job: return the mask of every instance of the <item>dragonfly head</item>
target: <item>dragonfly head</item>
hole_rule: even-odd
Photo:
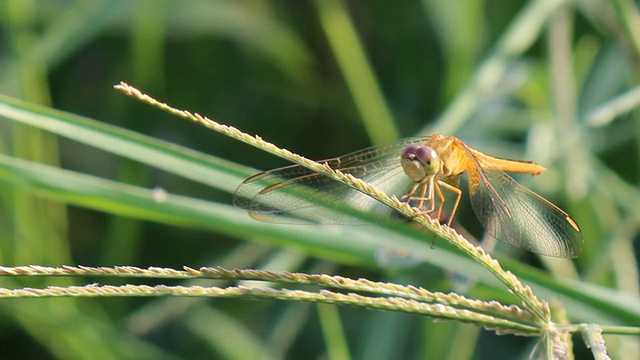
[[[440,168],[441,162],[436,151],[429,146],[409,145],[404,150],[401,156],[401,162],[404,172],[416,183],[421,182],[426,178],[437,174]]]

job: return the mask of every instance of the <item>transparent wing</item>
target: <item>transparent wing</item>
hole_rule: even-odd
[[[565,212],[538,194],[519,184],[512,178],[501,170],[483,170],[483,159],[475,156],[466,149],[475,166],[468,170],[470,199],[475,213],[487,232],[499,240],[505,241],[517,247],[544,255],[563,258],[573,258],[578,256],[582,250],[583,236],[576,222]]]
[[[386,216],[391,215],[392,210],[368,196],[348,186],[298,165],[292,165],[258,174],[244,181],[235,191],[233,204],[237,207],[247,210],[251,217],[260,221],[282,223],[310,223],[353,224],[359,222],[357,218],[349,215],[349,209]],[[400,156],[404,148],[409,144],[424,143],[428,138],[408,138],[394,144],[374,147],[365,149],[336,158],[320,161],[328,164],[332,168],[361,179],[389,195],[403,196],[413,184],[403,172],[400,161]]]

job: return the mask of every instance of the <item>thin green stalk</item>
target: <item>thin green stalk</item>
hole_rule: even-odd
[[[341,0],[317,0],[315,2],[322,26],[344,76],[367,132],[373,143],[378,144],[390,142],[397,139],[399,133],[391,112],[376,78],[371,65],[367,59],[365,50],[344,4]]]

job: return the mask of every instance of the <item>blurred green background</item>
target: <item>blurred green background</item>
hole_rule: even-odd
[[[569,212],[582,225],[586,249],[575,265],[544,260],[501,244],[499,251],[549,272],[620,290],[633,298],[638,296],[637,238],[640,221],[640,174],[637,85],[640,54],[640,15],[633,1],[507,1],[311,1],[5,0],[0,3],[0,94],[91,118],[261,170],[288,165],[280,159],[140,103],[112,89],[123,80],[171,105],[219,120],[312,159],[328,158],[403,137],[439,132],[455,136],[491,155],[536,161],[550,169],[542,176],[521,181]],[[534,343],[532,339],[500,337],[472,326],[440,323],[409,315],[280,302],[226,300],[105,298],[0,300],[0,340],[8,357],[71,359],[173,358],[276,359],[340,358],[340,340],[345,340],[352,357],[372,359],[429,358],[473,359],[526,358]],[[221,266],[326,273],[413,284],[440,291],[470,291],[475,297],[494,298],[491,290],[454,277],[446,270],[423,264],[400,271],[386,269],[384,263],[363,266],[287,242],[263,241],[258,231],[250,238],[117,216],[40,198],[29,192],[4,185],[0,190],[0,259],[3,265],[173,266]],[[0,153],[127,183],[230,205],[232,188],[216,188],[0,117]],[[73,283],[67,279],[0,279],[3,287],[61,285]],[[611,354],[638,354],[638,344],[610,338]],[[458,216],[462,223],[473,221],[468,205]],[[473,234],[481,237],[481,229],[471,224]]]

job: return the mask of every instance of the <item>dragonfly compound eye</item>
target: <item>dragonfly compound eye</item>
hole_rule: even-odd
[[[426,165],[431,165],[436,159],[437,161],[438,156],[434,149],[430,147],[426,146],[419,146],[415,151],[415,155],[420,162]]]
[[[419,146],[415,145],[408,145],[404,150],[401,156],[402,160],[416,160],[417,156],[416,153]]]
[[[427,146],[409,145],[404,150],[401,157],[402,161],[402,166],[406,174],[415,182],[422,182],[426,176],[432,176],[438,171],[440,162],[438,155],[433,148]]]

